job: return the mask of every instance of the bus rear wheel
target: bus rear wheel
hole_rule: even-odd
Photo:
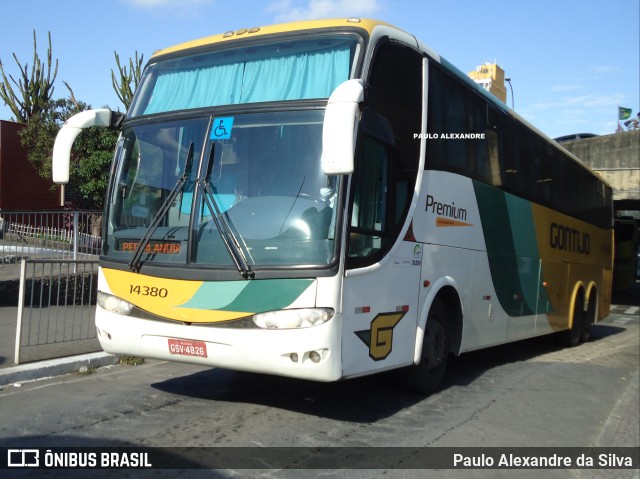
[[[407,369],[405,383],[411,390],[424,394],[433,393],[441,384],[445,373],[450,351],[450,339],[446,319],[446,309],[442,301],[438,297],[432,304],[426,323],[420,360],[417,365],[411,366]]]
[[[571,328],[565,331],[565,341],[569,347],[574,347],[582,343],[587,333],[586,328],[591,326],[586,324],[589,320],[584,310],[584,298],[583,294],[578,294],[575,301]]]
[[[586,313],[584,318],[583,327],[581,333],[580,342],[586,342],[590,339],[592,326],[596,322],[598,304],[598,300],[596,291],[592,291],[589,297]]]

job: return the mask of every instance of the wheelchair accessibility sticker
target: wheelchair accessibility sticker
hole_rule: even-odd
[[[210,137],[211,140],[221,140],[230,139],[234,120],[234,117],[220,117],[214,119]]]

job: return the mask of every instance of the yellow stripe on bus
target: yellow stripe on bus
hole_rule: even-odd
[[[249,316],[251,312],[208,310],[181,307],[184,303],[188,302],[202,285],[203,281],[180,280],[154,277],[141,274],[103,268],[103,273],[112,294],[127,301],[145,311],[165,318],[185,322],[206,323],[226,321]]]

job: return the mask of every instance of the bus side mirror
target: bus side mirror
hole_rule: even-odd
[[[360,115],[359,105],[364,99],[364,84],[362,80],[348,80],[339,85],[330,96],[327,105],[324,118],[322,140],[322,152],[321,163],[323,173],[327,175],[339,175],[352,173],[354,169],[354,159],[356,140]]]
[[[52,180],[56,183],[68,183],[69,179],[70,155],[73,142],[83,129],[95,126],[100,127],[118,127],[123,118],[123,114],[106,109],[97,109],[84,111],[77,114],[68,119],[58,133],[55,140],[52,158]]]

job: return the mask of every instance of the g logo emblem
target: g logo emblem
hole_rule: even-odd
[[[357,331],[356,334],[369,348],[369,356],[375,361],[383,360],[387,358],[392,351],[393,341],[393,331],[395,327],[406,313],[404,310],[399,312],[383,313],[378,314],[371,322],[371,328],[368,330]]]

